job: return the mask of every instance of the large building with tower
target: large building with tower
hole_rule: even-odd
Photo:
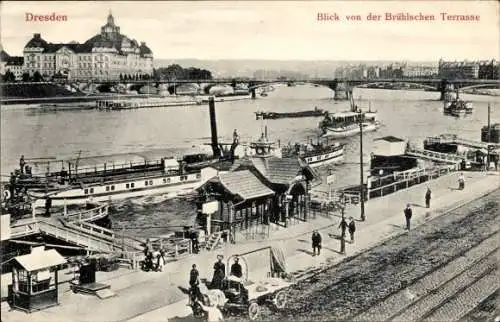
[[[151,76],[153,72],[153,54],[150,48],[143,42],[139,43],[134,39],[120,33],[120,27],[115,25],[114,18],[110,12],[105,25],[101,27],[101,32],[89,39],[84,43],[73,42],[69,43],[50,43],[44,40],[40,33],[35,33],[33,37],[26,45],[23,50],[24,62],[23,69],[31,75],[38,71],[44,78],[50,78],[56,76],[77,80],[117,80],[123,77],[141,77],[145,75]]]

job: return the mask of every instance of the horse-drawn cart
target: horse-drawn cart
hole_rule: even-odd
[[[228,288],[223,290],[225,295],[226,295],[227,301],[223,307],[223,310],[229,313],[237,311],[241,312],[246,311],[250,320],[254,320],[259,317],[261,310],[261,306],[268,303],[272,303],[276,309],[285,309],[287,298],[287,292],[285,289],[292,284],[280,278],[270,278],[257,282],[249,282],[245,283],[241,280],[232,276],[227,279],[228,283]]]

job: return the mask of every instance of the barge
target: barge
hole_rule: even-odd
[[[257,121],[259,119],[273,119],[290,118],[313,117],[319,117],[324,116],[327,112],[323,110],[316,107],[314,108],[316,109],[312,110],[293,112],[285,112],[281,113],[277,112],[265,112],[261,111],[259,112],[255,112]]]
[[[163,107],[172,106],[185,106],[200,105],[203,103],[201,99],[181,100],[168,100],[164,98],[150,98],[146,99],[137,99],[121,100],[117,99],[105,100],[100,100],[96,101],[95,109],[104,110],[123,110],[143,108]]]

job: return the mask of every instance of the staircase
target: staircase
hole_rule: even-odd
[[[222,231],[211,234],[209,237],[206,241],[206,243],[205,247],[207,251],[212,251],[217,248],[221,246],[222,240],[222,235],[224,232],[229,233],[226,231]]]

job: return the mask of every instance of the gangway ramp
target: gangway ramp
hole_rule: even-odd
[[[459,156],[452,154],[444,153],[433,151],[428,150],[412,149],[408,149],[406,152],[407,155],[429,160],[433,161],[457,165],[461,162],[463,158]]]
[[[101,227],[90,222],[91,221],[105,217],[109,211],[106,205],[86,211],[43,219],[34,218],[20,221],[11,225],[11,233],[10,238],[14,239],[40,233],[46,235],[48,235],[91,251],[102,252],[113,252],[127,250],[138,250],[142,249],[138,243],[122,236],[120,240],[116,240],[114,231]]]

